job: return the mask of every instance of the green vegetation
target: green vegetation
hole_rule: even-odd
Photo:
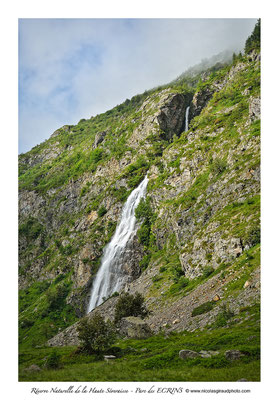
[[[250,35],[246,41],[245,46],[245,52],[246,54],[255,49],[260,49],[261,39],[261,21],[259,18],[258,20],[251,35]]]
[[[220,175],[226,168],[226,161],[218,158],[217,158],[212,162],[211,166],[211,170],[214,175]]]
[[[144,318],[148,315],[148,311],[144,302],[144,297],[139,293],[135,293],[135,295],[130,294],[126,292],[121,295],[120,295],[115,307],[115,323],[119,322],[121,318],[131,316],[140,317]]]
[[[115,330],[113,324],[109,320],[105,321],[103,317],[99,313],[95,313],[91,319],[87,317],[83,318],[80,322],[77,329],[78,331],[79,339],[81,343],[81,351],[90,354],[95,354],[99,356],[105,353],[111,346],[114,343],[116,336]]]
[[[151,236],[151,227],[153,222],[155,218],[155,215],[151,207],[151,199],[152,198],[148,197],[146,198],[141,200],[138,206],[135,211],[135,215],[138,220],[142,221],[142,223],[140,227],[137,232],[138,238],[139,238],[139,242],[146,246],[148,246],[150,242]]]
[[[70,291],[71,287],[71,282],[68,275],[62,276],[54,282],[46,281],[33,283],[29,288],[19,291],[19,343],[21,348],[41,345],[60,331],[59,330],[64,329],[69,325],[75,322],[77,318],[75,313],[73,307],[66,302],[66,298]]]
[[[259,308],[255,304],[244,307],[235,315],[230,307],[230,302],[237,303],[247,281],[254,277],[260,264],[260,198],[259,194],[260,138],[260,120],[251,121],[249,111],[251,100],[260,96],[260,66],[249,54],[260,47],[260,20],[246,43],[245,54],[234,55],[232,64],[217,64],[206,71],[184,74],[172,83],[138,95],[109,111],[86,120],[82,118],[76,126],[63,126],[48,140],[19,157],[19,188],[32,193],[31,204],[36,203],[40,212],[28,217],[21,216],[19,228],[20,250],[20,273],[28,285],[19,292],[19,313],[20,380],[141,381],[235,381],[243,377],[249,380],[259,380]],[[160,334],[144,340],[123,340],[116,337],[112,324],[105,322],[98,314],[94,321],[82,320],[79,328],[82,347],[50,349],[43,347],[47,340],[76,321],[84,312],[88,287],[77,284],[77,267],[94,277],[99,267],[103,248],[113,234],[117,224],[114,211],[119,212],[130,193],[150,171],[146,198],[141,200],[135,212],[139,227],[137,236],[143,256],[140,262],[141,271],[150,268],[145,277],[148,283],[144,297],[156,299],[155,313],[163,305],[179,301],[210,279],[222,280],[222,301],[212,302],[205,295],[201,305],[193,309],[192,316],[195,322],[210,316],[210,324],[202,331]],[[208,104],[190,122],[189,130],[170,140],[161,130],[147,132],[143,140],[135,146],[133,134],[140,129],[146,118],[154,114],[163,89],[183,94],[188,105],[194,93],[205,91],[209,94]],[[115,322],[126,316],[147,316],[143,295],[115,294],[118,298],[115,315]],[[220,353],[213,357],[182,360],[177,355],[183,347],[194,351],[216,350]],[[225,359],[224,352],[235,347],[244,352],[245,357],[233,363]],[[102,354],[108,352],[118,357],[112,364],[101,361]],[[29,372],[25,369],[35,363],[42,368],[41,372]],[[34,275],[34,271],[40,271],[39,279]],[[91,253],[87,255],[89,243]]]
[[[217,328],[222,327],[228,324],[228,322],[234,315],[234,313],[232,312],[227,304],[222,304],[221,309],[221,310],[218,314],[214,324],[212,325]]]
[[[29,217],[23,224],[19,225],[19,235],[22,236],[24,235],[28,241],[30,241],[36,239],[43,231],[43,226],[37,219],[33,217]]]
[[[193,309],[192,314],[193,317],[199,315],[206,313],[213,309],[215,303],[212,301],[208,301],[210,302],[206,302],[197,307]]]
[[[237,325],[232,324],[228,329],[222,327],[208,331],[185,332],[155,335],[147,339],[136,339],[116,340],[112,351],[116,356],[115,361],[108,363],[101,360],[96,360],[95,356],[89,355],[76,351],[76,347],[64,347],[55,349],[61,358],[62,369],[47,369],[43,367],[44,358],[54,351],[49,348],[34,349],[30,348],[19,352],[20,366],[19,381],[166,381],[236,381],[244,377],[249,381],[260,381],[260,330],[257,324],[258,312],[258,307],[248,307],[242,311],[242,315],[248,315],[250,319]],[[183,360],[178,357],[180,349],[189,349],[198,352],[202,350],[212,350],[220,352],[210,358],[200,358]],[[231,362],[226,359],[224,353],[231,349],[238,349],[246,355],[239,360]],[[27,372],[26,368],[32,364],[36,364],[44,369],[40,372]]]
[[[107,212],[107,209],[102,205],[98,210],[98,216],[100,217],[104,216]]]
[[[61,355],[57,353],[58,352],[54,349],[47,357],[46,359],[45,366],[46,369],[56,369],[60,367],[61,365]]]

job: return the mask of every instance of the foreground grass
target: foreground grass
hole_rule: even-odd
[[[260,381],[260,336],[258,320],[258,314],[254,308],[251,317],[239,325],[233,325],[223,328],[206,331],[174,333],[167,335],[163,333],[151,337],[147,339],[135,340],[119,340],[111,350],[118,356],[113,362],[106,362],[98,360],[93,356],[77,354],[74,347],[55,348],[61,359],[61,366],[57,369],[46,369],[44,366],[46,358],[53,352],[53,348],[25,349],[19,352],[19,381],[26,381],[118,381],[236,381],[242,378],[252,381]],[[209,350],[217,350],[219,354],[210,358],[200,358],[184,360],[179,358],[178,354],[181,349],[190,349],[194,351]],[[240,360],[234,361],[227,360],[224,354],[226,350],[237,349],[245,354]],[[36,364],[42,369],[38,372],[31,372],[26,369],[32,364]]]

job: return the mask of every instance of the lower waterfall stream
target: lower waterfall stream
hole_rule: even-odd
[[[135,210],[141,199],[145,196],[148,180],[147,175],[137,188],[132,191],[127,200],[123,208],[120,221],[112,238],[105,248],[101,261],[101,265],[93,282],[90,299],[87,310],[88,313],[103,302],[104,298],[108,298],[110,296],[116,291],[120,290],[123,286],[126,276],[121,270],[122,256],[129,241],[133,239],[137,229],[136,224]]]

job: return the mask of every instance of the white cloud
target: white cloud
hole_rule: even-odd
[[[66,123],[76,123],[79,119],[100,113],[128,98],[145,90],[173,79],[189,67],[202,59],[217,53],[229,47],[241,47],[253,28],[255,20],[172,19],[140,20],[111,19],[85,20],[80,19],[52,20],[28,20],[20,20],[20,116],[19,120],[20,130],[20,151],[25,151],[49,136],[53,130]]]

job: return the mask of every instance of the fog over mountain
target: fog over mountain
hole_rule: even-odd
[[[20,19],[19,24],[19,152],[25,152],[49,137],[54,130],[63,125],[77,123],[79,119],[89,117],[105,111],[135,94],[172,80],[188,68],[211,56],[226,50],[237,51],[242,49],[245,40],[255,24],[256,19]]]

